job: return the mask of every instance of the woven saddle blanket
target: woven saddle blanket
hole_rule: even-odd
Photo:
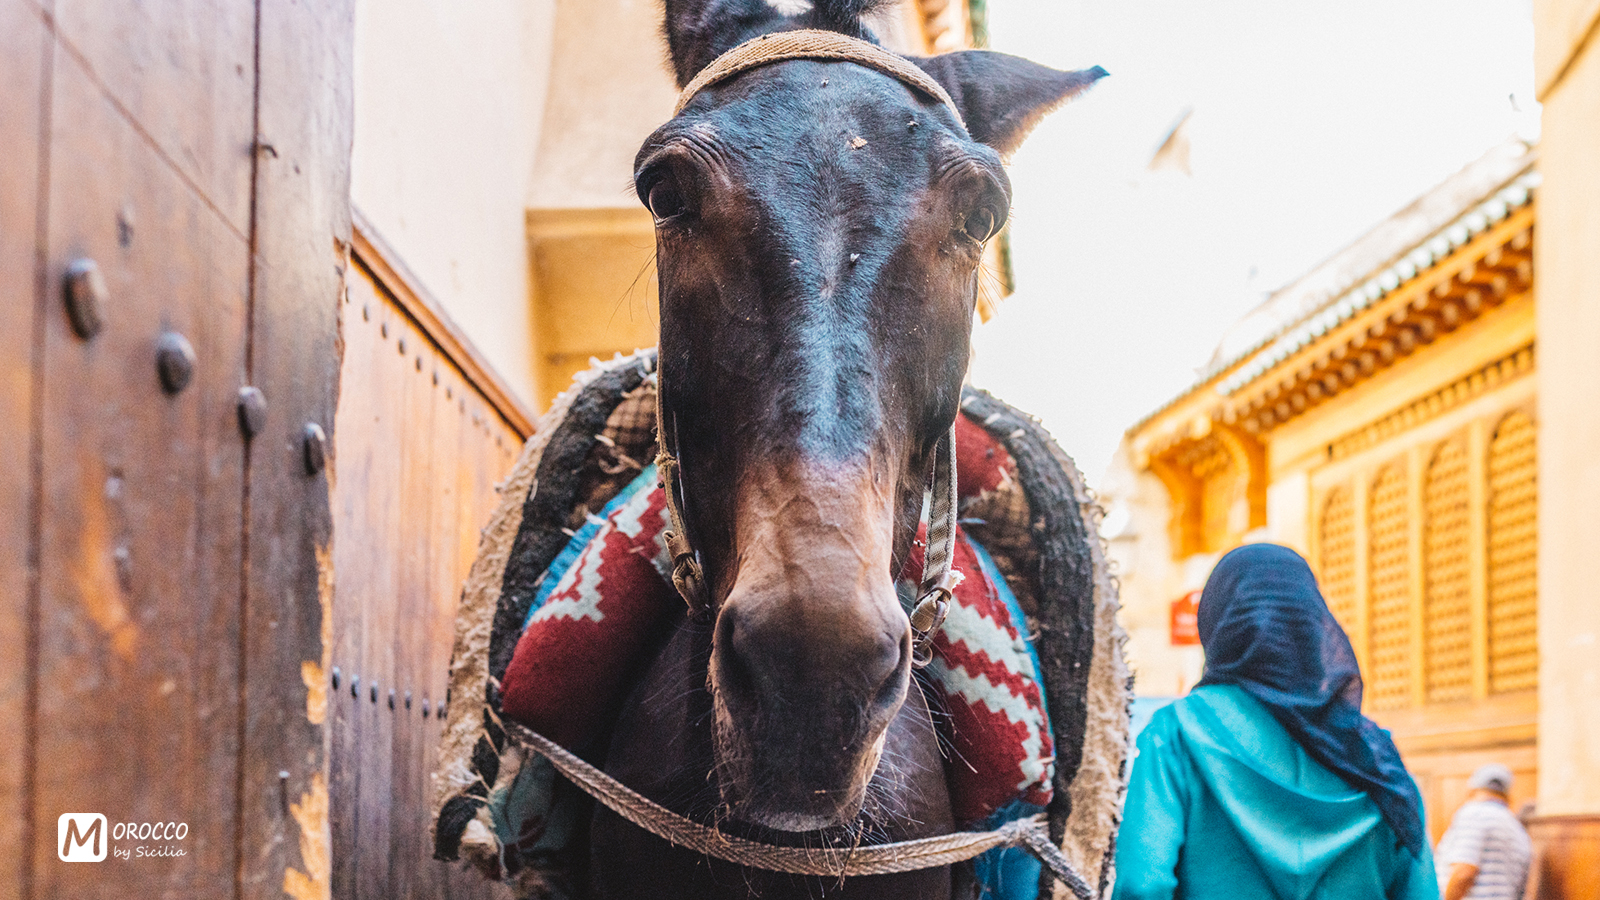
[[[514,882],[524,896],[580,898],[581,836],[590,802],[556,774],[546,760],[510,739],[499,723],[516,720],[596,762],[639,660],[682,612],[663,535],[669,521],[654,465],[654,354],[647,352],[595,366],[545,416],[505,488],[503,508],[485,533],[459,618],[448,721],[440,758],[435,854],[448,860],[465,855],[491,876]],[[1120,803],[1126,739],[1127,679],[1114,618],[1115,598],[1092,527],[1095,513],[1070,462],[1034,421],[969,388],[956,429],[960,530],[954,568],[964,575],[921,681],[940,728],[954,813],[961,827],[986,828],[1045,809],[1059,841],[1077,827],[1079,841],[1062,843],[1086,875],[1108,884],[1110,844]],[[1040,897],[1038,865],[1018,850],[998,850],[977,859],[973,878],[987,897],[1007,900]],[[909,605],[921,566],[920,539],[902,575],[901,596]],[[1052,509],[1029,498],[1054,489]]]

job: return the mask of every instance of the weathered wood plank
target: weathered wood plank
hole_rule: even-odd
[[[353,266],[347,279],[349,300],[342,326],[344,353],[336,427],[339,471],[334,490],[334,565],[338,574],[332,620],[333,662],[344,678],[332,704],[329,766],[332,802],[330,812],[334,847],[333,894],[349,898],[356,894],[359,828],[358,813],[364,770],[359,747],[370,736],[361,730],[366,721],[359,696],[351,692],[352,679],[371,676],[364,668],[362,626],[366,609],[381,590],[378,577],[386,560],[375,537],[394,493],[385,475],[390,454],[379,428],[387,409],[384,366],[394,351],[382,335],[391,327],[384,303],[360,269]]]
[[[85,255],[99,262],[110,290],[103,331],[87,343],[73,334],[64,315],[46,315],[43,363],[42,504],[35,830],[52,836],[61,811],[100,811],[113,822],[186,821],[185,856],[118,862],[116,868],[59,865],[49,841],[35,841],[35,896],[224,896],[234,891],[239,621],[244,458],[234,401],[244,373],[248,252],[243,238],[177,173],[72,55],[56,52],[53,69],[48,284],[59,284],[67,261]],[[165,331],[185,335],[194,352],[193,381],[176,393],[164,391],[157,373],[157,341]],[[118,850],[164,843],[121,841]]]
[[[214,206],[241,238],[249,229],[251,175],[248,163],[253,133],[255,4],[246,0],[166,0],[160,3],[103,4],[57,0],[53,13],[64,54],[77,57],[93,81],[152,139],[157,153]]]
[[[0,419],[11,424],[0,432],[0,508],[0,598],[0,662],[0,720],[10,724],[0,729],[0,847],[16,849],[0,855],[0,897],[22,897],[31,835],[27,827],[26,794],[29,724],[31,584],[30,573],[33,495],[31,449],[35,431],[33,424],[35,320],[40,288],[36,281],[35,249],[39,188],[44,58],[48,36],[36,11],[19,0],[0,1],[0,85],[0,160],[0,234],[0,308],[7,310],[7,327],[0,329]]]
[[[334,613],[334,655],[343,672],[381,678],[376,710],[364,686],[360,702],[340,701],[331,734],[336,897],[506,897],[507,890],[457,866],[433,861],[429,831],[433,765],[460,587],[476,549],[478,530],[495,504],[494,482],[508,470],[521,437],[444,348],[368,268],[359,263],[349,272],[344,338],[346,347],[337,422],[340,468],[334,491],[335,564],[339,574]],[[387,707],[389,688],[396,690],[396,710]],[[409,711],[403,701],[408,690],[414,701]]]
[[[440,441],[450,448],[450,468],[442,471],[441,489],[448,491],[454,501],[447,510],[442,510],[438,527],[442,537],[438,544],[446,562],[440,567],[448,580],[434,597],[434,634],[451,636],[434,646],[431,666],[426,675],[429,693],[435,698],[435,715],[427,731],[427,771],[434,771],[442,720],[439,708],[445,701],[449,660],[453,645],[454,614],[472,559],[463,548],[470,541],[476,547],[476,511],[480,501],[472,491],[470,470],[476,445],[465,410],[465,395],[472,390],[465,381],[452,379],[447,385],[440,416],[435,420]],[[480,874],[453,863],[434,861],[440,897],[471,898],[498,896]],[[428,784],[430,809],[435,784]]]
[[[332,588],[330,477],[338,458],[330,452],[329,469],[309,474],[303,444],[306,425],[319,425],[332,441],[339,368],[339,313],[349,236],[349,171],[352,134],[353,3],[258,0],[258,91],[253,223],[255,258],[250,377],[268,397],[269,419],[250,447],[244,674],[245,717],[240,777],[240,893],[242,899],[327,896],[332,856],[324,736],[331,660]]]
[[[477,472],[481,443],[468,409],[470,393],[458,390],[452,409],[459,450],[453,477],[460,499],[453,546],[458,559],[457,586],[448,603],[453,623],[455,609],[459,605],[460,585],[464,583],[475,555],[481,529],[488,519],[481,513],[486,501],[478,495]],[[447,884],[452,898],[468,898],[478,896],[472,889],[485,882],[480,875],[459,863],[436,863],[451,868],[451,877]],[[448,695],[448,661],[445,667],[437,671],[438,695],[442,702]]]
[[[441,303],[426,290],[372,225],[355,209],[353,215],[355,253],[369,270],[375,282],[383,284],[392,299],[419,328],[472,387],[489,401],[519,434],[531,435],[534,416],[531,407],[518,398],[507,383],[446,313]]]
[[[366,552],[374,557],[370,588],[358,596],[341,594],[338,602],[360,602],[360,649],[364,677],[392,680],[397,659],[393,643],[399,594],[404,590],[402,567],[409,548],[404,544],[404,517],[410,514],[410,498],[403,496],[405,445],[419,437],[406,431],[407,361],[401,350],[414,343],[404,320],[387,306],[382,313],[387,334],[374,357],[375,389],[370,401],[378,416],[371,432],[374,482],[383,496],[368,499],[365,513],[368,519],[359,538],[347,531],[344,537],[366,542]],[[389,893],[393,816],[406,814],[392,806],[392,729],[364,699],[356,758],[360,767],[360,791],[343,802],[355,802],[360,844],[350,851],[356,853],[356,900],[387,900]]]
[[[458,550],[458,567],[454,590],[440,599],[448,611],[446,627],[441,632],[444,665],[437,670],[442,683],[448,671],[448,658],[453,637],[454,616],[460,600],[462,585],[475,557],[482,530],[500,502],[496,487],[510,471],[523,440],[507,419],[499,417],[487,397],[470,393],[464,411],[457,407],[463,442],[460,461],[457,465],[463,484],[462,521],[457,530]],[[487,884],[473,871],[452,864],[451,897],[497,897],[510,896],[500,886]],[[432,737],[436,745],[438,734]]]
[[[408,327],[407,351],[401,358],[399,380],[403,385],[404,439],[400,446],[402,515],[400,534],[400,589],[395,596],[394,635],[391,641],[397,652],[395,667],[397,683],[414,684],[427,663],[430,632],[426,609],[431,605],[429,567],[438,535],[433,526],[432,508],[437,499],[435,480],[440,469],[434,453],[436,396],[443,392],[432,385],[431,376],[436,357],[433,347],[420,333]],[[422,741],[406,719],[391,716],[390,786],[393,799],[389,867],[392,897],[412,897],[428,865],[427,817],[417,750]]]
[[[466,574],[466,562],[462,560],[456,539],[464,498],[454,477],[436,477],[434,501],[430,509],[431,529],[436,538],[431,542],[430,589],[421,615],[427,626],[427,640],[417,674],[419,688],[425,695],[442,698],[453,638],[454,613]],[[418,853],[430,861],[418,883],[418,896],[450,896],[451,872],[459,867],[432,860],[433,843],[428,836],[427,810],[431,810],[434,787],[431,775],[435,767],[441,718],[436,715],[417,720],[418,753],[415,763],[422,792],[420,800],[425,819]],[[458,472],[463,463],[463,435],[453,397],[465,385],[448,365],[440,363],[440,385],[435,389],[433,427],[435,476]],[[471,886],[462,875],[481,884],[483,880],[474,873],[462,872],[455,876]]]

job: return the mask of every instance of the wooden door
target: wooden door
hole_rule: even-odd
[[[48,33],[36,10],[16,0],[0,0],[0,86],[0,157],[7,162],[0,166],[0,420],[9,424],[0,430],[0,549],[0,723],[0,792],[0,848],[13,848],[13,852],[0,852],[0,897],[22,897],[31,866],[32,831],[28,799],[32,755],[29,742],[32,702],[33,613],[37,605],[31,584],[34,523],[33,434],[36,269],[35,248],[39,198],[41,99]]]
[[[524,438],[531,434],[531,419],[370,229],[359,222],[344,308],[343,365],[337,420],[339,466],[334,491],[334,549],[333,664],[340,680],[329,707],[333,895],[340,898],[506,898],[511,892],[456,863],[434,861],[431,829],[436,752],[442,727],[456,607],[483,528],[500,500],[495,484],[509,472]]]
[[[0,0],[0,293],[7,316],[0,337],[0,504],[0,591],[0,647],[0,847],[0,897],[262,897],[326,895],[329,873],[323,726],[329,515],[327,470],[307,465],[306,426],[331,430],[337,374],[337,315],[348,230],[351,4],[283,0],[178,0],[157,4],[77,4]],[[160,847],[173,855],[82,864],[57,859],[57,817],[69,813],[103,813],[112,850]],[[183,822],[179,840],[118,840],[115,825]],[[265,414],[246,428],[239,398],[248,386],[266,397]]]
[[[245,377],[249,239],[213,186],[248,177],[249,160],[178,160],[189,133],[145,128],[107,83],[126,88],[145,48],[94,29],[80,37],[71,19],[61,19],[50,72],[44,238],[45,296],[36,362],[39,392],[36,665],[34,736],[35,827],[50,839],[60,812],[102,811],[110,823],[188,821],[184,856],[161,864],[158,881],[212,894],[231,889],[237,787],[244,442],[234,421],[235,396]],[[220,114],[196,116],[193,131],[223,132],[238,145],[250,146],[251,117],[207,101],[210,86],[159,71],[144,76],[181,103]],[[105,282],[101,329],[85,339],[56,304],[70,265],[92,260]],[[33,842],[37,896],[96,895],[107,890],[106,870],[59,863],[52,839]],[[208,68],[250,62],[251,45],[207,40],[229,30],[220,9],[181,51],[210,58]],[[157,868],[109,858],[105,864],[141,876]]]
[[[353,0],[259,0],[257,138],[255,143],[253,313],[250,335],[251,380],[264,392],[268,406],[265,428],[250,443],[247,463],[245,582],[239,824],[241,899],[289,896],[298,900],[327,896],[334,853],[329,837],[326,738],[332,592],[331,510],[334,422],[340,359],[339,321],[350,234],[349,169],[352,134]],[[308,440],[307,431],[321,433],[326,442]]]

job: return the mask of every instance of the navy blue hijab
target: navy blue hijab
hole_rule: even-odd
[[[1252,544],[1233,550],[1222,558],[1209,578],[1198,607],[1198,629],[1207,660],[1201,684],[1234,684],[1259,700],[1312,758],[1372,798],[1402,844],[1416,854],[1425,846],[1420,797],[1390,736],[1360,712],[1363,684],[1350,641],[1328,609],[1307,562],[1293,550],[1273,544]]]

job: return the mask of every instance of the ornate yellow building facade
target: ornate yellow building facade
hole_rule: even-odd
[[[1135,620],[1141,604],[1166,608],[1175,580],[1150,578],[1150,567],[1189,572],[1182,589],[1196,587],[1219,554],[1248,540],[1271,540],[1297,548],[1313,563],[1330,607],[1351,638],[1365,676],[1367,712],[1391,731],[1422,788],[1436,837],[1465,790],[1466,777],[1482,762],[1501,761],[1518,773],[1517,800],[1536,796],[1538,715],[1538,470],[1533,236],[1540,179],[1532,149],[1513,142],[1474,163],[1300,280],[1276,293],[1231,330],[1198,385],[1130,430],[1122,457],[1134,477],[1159,480],[1158,510],[1145,510],[1148,522],[1164,518],[1166,555],[1142,552],[1128,582],[1153,588],[1124,597]],[[1143,656],[1161,651],[1148,641]]]

